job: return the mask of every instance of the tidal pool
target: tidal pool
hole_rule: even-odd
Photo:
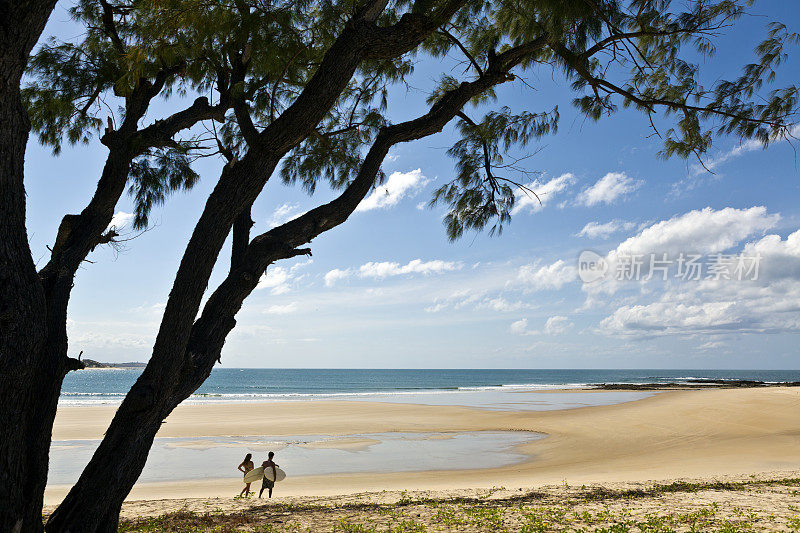
[[[275,461],[291,476],[316,475],[363,472],[399,472],[500,467],[522,461],[526,456],[516,451],[515,446],[545,437],[539,433],[515,431],[479,431],[448,433],[383,433],[348,435],[337,437],[320,436],[160,438],[156,439],[139,482],[154,482],[211,478],[242,477],[236,468],[246,453],[252,453],[256,466],[266,459],[268,451],[276,452]],[[73,484],[99,443],[96,439],[53,442],[48,484]]]

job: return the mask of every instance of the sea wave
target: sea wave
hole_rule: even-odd
[[[284,401],[379,398],[430,395],[453,395],[484,392],[512,392],[569,389],[577,389],[588,386],[586,383],[549,384],[533,383],[515,383],[481,386],[464,386],[448,388],[422,388],[394,390],[361,391],[319,392],[242,392],[228,393],[206,392],[192,394],[184,403],[244,402],[251,401]],[[119,404],[127,393],[91,392],[63,391],[59,401],[60,405],[68,406],[75,405]]]

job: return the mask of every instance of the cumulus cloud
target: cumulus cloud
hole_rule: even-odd
[[[529,329],[527,317],[512,323],[509,328],[510,332],[517,335],[529,336],[532,335],[561,335],[574,326],[567,317],[558,315],[547,318],[542,332],[533,329]]]
[[[289,273],[287,269],[280,266],[271,266],[260,279],[256,289],[258,290],[268,288],[272,290],[273,294],[278,294],[289,291],[287,286],[284,291],[282,288],[286,286],[286,283],[289,279]]]
[[[366,211],[392,207],[398,204],[403,198],[413,196],[426,184],[428,180],[422,173],[420,168],[407,172],[393,172],[384,184],[375,188],[376,189],[357,206],[356,211]]]
[[[113,215],[112,219],[108,226],[108,229],[112,228],[116,228],[118,230],[124,227],[134,219],[134,214],[120,211]]]
[[[358,271],[358,275],[363,278],[386,278],[386,277],[412,274],[421,274],[426,275],[456,270],[461,268],[460,263],[439,260],[423,261],[420,259],[415,259],[404,265],[394,262],[369,262],[362,265]]]
[[[636,227],[636,223],[617,220],[613,220],[602,224],[598,222],[592,221],[586,224],[577,235],[580,237],[607,239],[613,234],[622,231],[627,231]]]
[[[746,333],[800,332],[800,281],[784,279],[778,281],[763,283],[751,281],[705,281],[685,284],[681,287],[665,291],[656,301],[635,305],[625,305],[617,309],[600,323],[599,331],[612,335],[640,337],[680,334],[715,336]]]
[[[403,275],[414,275],[418,274],[425,275],[437,274],[462,269],[461,263],[438,260],[424,261],[420,259],[414,259],[403,265],[396,262],[368,262],[355,269],[333,269],[324,276],[326,286],[333,286],[339,281],[353,275],[363,278],[383,279]]]
[[[298,308],[299,308],[297,302],[293,302],[283,305],[273,305],[267,308],[264,312],[267,314],[271,314],[282,315],[289,314],[297,312]]]
[[[476,308],[481,309],[486,309],[498,312],[508,312],[515,311],[529,307],[529,305],[521,301],[509,301],[502,297],[497,297],[493,298],[488,298],[476,304]]]
[[[518,278],[528,289],[536,291],[536,290],[559,289],[568,283],[577,280],[577,271],[575,266],[567,264],[564,260],[558,260],[551,264],[542,266],[537,263],[521,266],[518,271]]]
[[[621,197],[639,188],[644,183],[640,180],[635,180],[629,177],[624,173],[610,172],[600,179],[594,184],[583,191],[578,195],[577,199],[579,203],[587,206],[594,206],[600,204],[611,204]]]
[[[637,266],[638,272],[634,277],[640,281],[649,281],[651,255],[658,260],[665,258],[674,261],[682,254],[699,254],[706,257],[726,251],[741,244],[745,239],[759,234],[776,225],[780,218],[779,214],[769,214],[764,206],[739,209],[729,207],[718,210],[709,207],[692,211],[652,224],[621,243],[604,257],[609,273],[602,281],[583,284],[582,288],[589,296],[585,306],[590,307],[597,303],[597,294],[614,294],[626,282],[615,279],[618,267],[630,268],[631,258],[639,256],[641,265]],[[660,272],[652,277],[663,280],[664,273]]]
[[[340,270],[342,269],[333,269],[325,274],[324,279],[325,285],[329,287],[333,286],[339,281],[348,277],[351,273],[350,269]]]
[[[512,333],[519,335],[528,335],[532,333],[528,328],[528,322],[527,317],[519,320],[512,323],[509,328]]]
[[[623,305],[600,322],[598,330],[608,335],[630,337],[652,337],[668,335],[701,335],[718,339],[730,334],[800,332],[800,282],[791,279],[762,284],[751,281],[720,282],[704,281],[665,291],[656,301],[647,303]]]
[[[547,319],[544,328],[544,333],[550,335],[559,335],[564,333],[574,325],[564,316],[552,316]]]
[[[511,212],[512,216],[523,211],[534,212],[540,211],[546,205],[554,200],[558,194],[567,189],[574,181],[574,176],[569,172],[545,182],[543,182],[537,179],[525,186],[528,190],[536,192],[536,196],[525,190],[517,190],[515,193],[515,203]]]
[[[697,281],[669,285],[653,301],[620,306],[600,323],[599,330],[605,334],[634,337],[679,334],[698,334],[719,336],[737,333],[775,333],[800,331],[800,230],[783,239],[778,235],[768,235],[744,245],[741,253],[748,257],[758,257],[759,272],[756,279],[723,279],[707,278]]]
[[[256,287],[256,290],[270,289],[270,293],[274,295],[288,293],[291,289],[291,284],[304,277],[298,273],[303,268],[313,263],[312,258],[298,263],[288,268],[281,266],[270,266],[265,273],[260,279]]]
[[[687,304],[670,301],[661,301],[645,305],[622,306],[600,323],[600,328],[608,333],[626,335],[660,335],[692,332],[697,333],[709,333],[713,331],[741,331],[743,326],[742,317],[736,311],[736,302],[712,302]]]
[[[305,211],[300,211],[299,204],[293,203],[285,203],[275,209],[267,223],[270,228],[274,228],[294,219],[297,218],[305,213]]]
[[[626,240],[618,246],[617,252],[629,254],[644,254],[654,252],[678,253],[682,252],[717,253],[731,248],[746,238],[774,227],[780,219],[779,214],[768,214],[765,207],[759,206],[746,209],[739,209],[728,207],[718,210],[708,207],[701,210],[695,210],[652,225],[642,230],[639,234]]]
[[[800,280],[800,229],[791,234],[783,241],[779,235],[768,235],[757,241],[745,244],[742,254],[749,257],[759,257],[759,277],[763,280],[773,280],[787,278]]]

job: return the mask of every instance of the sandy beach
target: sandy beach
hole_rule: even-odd
[[[300,402],[188,405],[179,407],[165,423],[158,437],[204,437],[265,435],[316,435],[345,436],[341,441],[311,445],[321,448],[339,446],[358,452],[371,444],[369,440],[345,437],[365,433],[424,432],[443,439],[456,432],[527,431],[543,433],[547,437],[520,445],[514,450],[524,455],[524,461],[497,468],[481,468],[480,458],[458,470],[411,472],[377,472],[291,477],[292,465],[281,464],[291,475],[277,487],[280,497],[341,495],[367,492],[412,490],[447,491],[544,486],[563,483],[578,484],[629,482],[683,478],[701,479],[760,473],[800,471],[800,388],[778,388],[672,390],[622,404],[553,411],[506,412],[457,407],[360,402]],[[228,478],[136,484],[128,500],[160,500],[182,498],[232,498],[242,487],[234,470]],[[53,433],[56,441],[100,438],[115,409],[112,405],[60,408]],[[55,505],[69,488],[64,484],[47,488],[46,504]],[[165,502],[156,509],[171,507]]]

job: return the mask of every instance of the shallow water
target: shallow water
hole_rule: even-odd
[[[276,452],[275,461],[291,476],[316,475],[363,472],[399,472],[499,467],[522,461],[526,456],[515,451],[515,446],[545,437],[535,432],[514,432],[481,431],[450,433],[383,433],[350,435],[339,437],[313,436],[164,438],[156,439],[139,482],[151,482],[213,478],[241,478],[236,468],[247,452],[251,453],[257,466],[265,459],[269,450]],[[48,484],[74,483],[99,442],[95,439],[53,442]]]
[[[410,395],[390,395],[361,397],[356,399],[342,398],[337,399],[351,401],[368,401],[446,406],[460,406],[481,409],[496,410],[543,411],[577,408],[581,407],[610,405],[642,399],[658,393],[653,391],[614,391],[588,392],[525,392],[514,390],[493,390],[455,391],[444,393],[428,393],[422,392]]]

